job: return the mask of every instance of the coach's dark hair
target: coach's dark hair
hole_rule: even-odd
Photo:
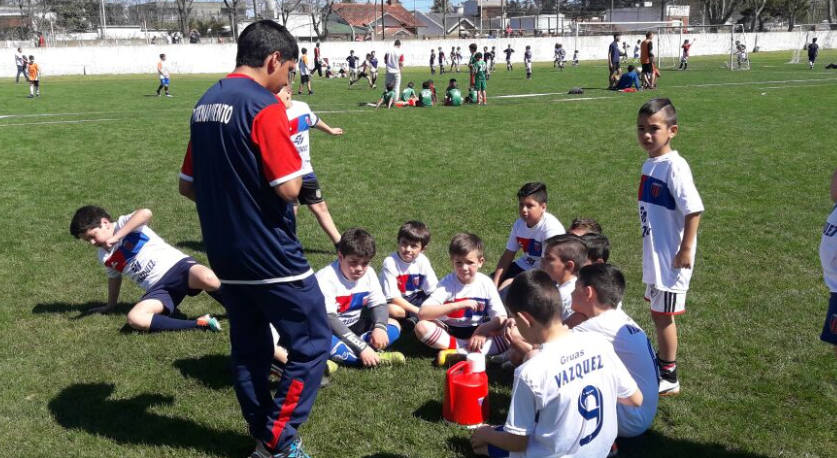
[[[626,284],[624,276],[619,269],[611,264],[592,264],[582,268],[578,274],[577,284],[583,287],[592,287],[598,296],[598,300],[601,304],[616,308],[623,298]]]
[[[573,232],[580,229],[584,231],[584,235],[592,233],[595,234],[601,234],[603,230],[601,226],[595,219],[587,218],[577,218],[573,220],[569,229],[569,232]]]
[[[449,254],[451,257],[456,256],[466,256],[472,252],[476,251],[479,258],[484,257],[484,247],[482,239],[476,235],[471,233],[457,233],[452,239],[449,246]]]
[[[539,269],[530,269],[515,277],[509,288],[505,304],[508,310],[513,313],[527,312],[534,320],[543,325],[547,325],[556,320],[560,322],[562,311],[562,301],[559,291],[551,277],[545,272]]]
[[[642,106],[639,111],[638,116],[650,116],[662,111],[666,122],[668,126],[678,125],[677,112],[670,99],[666,98],[656,98],[650,100],[643,105]]]
[[[645,38],[650,38],[653,34],[653,32],[652,31],[648,31],[649,32],[646,32],[645,36],[647,37]]]
[[[580,237],[587,249],[587,257],[592,263],[601,260],[607,264],[610,254],[610,243],[607,237],[602,234],[596,234],[589,233]]]
[[[473,53],[477,51],[478,47],[479,46],[475,43],[471,43],[469,46],[469,50]]]
[[[526,197],[531,197],[539,203],[544,204],[548,202],[547,188],[545,184],[540,182],[530,182],[523,185],[520,189],[517,194],[518,199],[522,199]]]
[[[548,238],[544,243],[544,253],[550,252],[554,249],[558,258],[565,264],[572,260],[574,266],[573,274],[577,273],[578,269],[585,265],[588,258],[588,250],[581,238],[573,234],[562,234]]]
[[[400,39],[396,39],[394,43],[394,47],[395,46],[397,47],[401,45]]]
[[[341,235],[341,239],[338,243],[338,251],[344,256],[356,255],[363,258],[373,258],[376,254],[376,246],[374,238],[369,232],[361,228],[350,228]]]
[[[90,205],[79,208],[75,213],[71,221],[69,230],[71,235],[78,239],[88,230],[100,227],[102,218],[113,221],[109,213],[104,209],[97,206]]]
[[[411,220],[403,224],[399,229],[397,239],[399,242],[403,239],[415,243],[421,243],[422,248],[426,248],[430,241],[430,232],[428,227],[423,222],[416,220]]]
[[[236,66],[246,66],[256,68],[262,67],[266,58],[271,54],[278,51],[281,57],[281,63],[290,60],[298,61],[299,53],[297,41],[285,27],[270,20],[262,20],[253,23],[246,27],[238,39],[236,61]]]

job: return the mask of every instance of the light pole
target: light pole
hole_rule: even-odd
[[[105,0],[101,0],[101,8],[102,14],[101,12],[102,33],[102,39],[104,40],[106,36],[106,15]]]

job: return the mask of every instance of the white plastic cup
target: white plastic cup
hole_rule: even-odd
[[[486,360],[485,356],[481,353],[469,353],[466,359],[468,363],[471,373],[478,373],[485,372],[486,364]]]

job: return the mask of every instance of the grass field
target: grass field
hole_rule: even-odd
[[[827,300],[817,253],[822,224],[831,207],[827,185],[837,162],[834,150],[837,74],[784,63],[788,53],[756,54],[751,72],[723,71],[721,58],[693,58],[688,72],[664,72],[659,91],[618,95],[601,89],[607,73],[601,61],[557,73],[548,65],[536,65],[533,81],[526,81],[521,67],[510,74],[501,69],[489,80],[489,107],[375,110],[358,107],[358,102],[376,101],[381,91],[360,87],[347,91],[346,80],[315,80],[316,96],[302,98],[331,125],[346,129],[343,138],[312,134],[313,162],[338,227],[364,226],[379,239],[375,269],[395,247],[396,228],[407,219],[419,218],[431,226],[433,239],[427,252],[439,277],[451,272],[445,249],[452,234],[473,231],[487,241],[486,273],[494,269],[516,215],[516,191],[524,181],[543,180],[550,189],[549,209],[566,225],[575,217],[598,218],[614,246],[611,261],[624,270],[630,282],[624,308],[653,336],[641,282],[641,244],[635,195],[644,156],[635,139],[635,112],[649,97],[670,96],[680,113],[680,132],[673,144],[688,160],[705,204],[688,313],[679,320],[682,395],[661,401],[652,432],[621,444],[620,456],[697,458],[837,457],[837,365],[832,351],[818,340]],[[157,84],[154,75],[99,77],[51,77],[45,64],[41,99],[26,99],[27,88],[7,79],[0,82],[0,140],[0,280],[0,457],[245,457],[252,450],[230,382],[227,332],[143,334],[123,330],[124,315],[141,291],[125,282],[118,314],[82,317],[82,311],[106,300],[106,279],[92,249],[69,236],[68,223],[76,207],[95,202],[118,216],[143,206],[154,210],[153,228],[170,243],[205,262],[194,205],[177,194],[177,175],[188,137],[190,111],[198,98],[220,75],[174,76],[171,99],[151,97]],[[320,396],[302,433],[309,452],[320,458],[469,457],[468,432],[440,421],[443,373],[410,335],[396,345],[408,358],[407,367],[370,370],[341,369]],[[309,213],[301,213],[298,231],[315,270],[333,260],[333,248]],[[507,409],[511,374],[491,371],[493,421],[502,423]],[[210,312],[223,315],[223,309],[205,295],[185,301],[181,309],[188,317]],[[403,82],[428,78],[426,69],[408,69]],[[562,95],[575,85],[588,88],[583,96]],[[549,93],[535,98],[496,96]]]

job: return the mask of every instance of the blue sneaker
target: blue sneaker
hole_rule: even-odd
[[[259,441],[255,450],[250,456],[250,458],[312,458],[302,450],[301,440],[298,437],[284,452],[276,453],[271,453],[265,446],[263,442]]]

